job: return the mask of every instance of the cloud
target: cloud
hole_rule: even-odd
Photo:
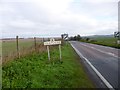
[[[10,26],[20,28],[25,28],[23,29],[30,28],[35,28],[35,23],[32,22],[28,20],[22,19],[24,20],[19,19],[21,20],[16,20],[9,23]]]
[[[2,28],[2,32],[3,36],[21,35],[24,36],[31,35],[35,35],[39,34],[41,36],[53,36],[57,35],[60,36],[62,32],[63,33],[67,33],[71,35],[79,34],[82,35],[102,34],[106,33],[110,34],[116,30],[118,26],[117,21],[118,18],[117,17],[118,13],[117,8],[117,1],[115,0],[105,0],[107,1],[99,0],[95,0],[93,3],[93,0],[2,0],[0,4],[0,15],[1,19],[0,26]]]

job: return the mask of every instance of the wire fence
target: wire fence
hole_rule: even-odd
[[[36,37],[32,38],[22,38],[18,36],[15,37],[17,38],[2,39],[2,63],[8,62],[9,60],[13,60],[13,59],[22,57],[29,54],[36,52],[42,52],[46,50],[46,48],[43,44],[44,41],[48,41],[51,39],[49,38],[40,38]],[[60,40],[60,38],[55,38],[56,40]]]

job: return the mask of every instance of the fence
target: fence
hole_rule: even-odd
[[[15,37],[17,38],[2,39],[2,63],[4,63],[10,60],[14,60],[13,59],[22,57],[28,54],[30,54],[34,52],[42,52],[46,50],[46,48],[43,44],[44,41],[47,41],[51,38],[36,38],[38,37],[30,38],[21,38],[18,36]],[[59,38],[54,38],[57,39],[61,39]]]

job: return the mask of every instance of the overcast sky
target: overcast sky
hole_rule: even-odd
[[[50,36],[59,36],[63,33],[67,33],[70,35],[68,36],[79,34],[82,36],[87,35],[93,35],[98,34],[96,35],[109,34],[113,34],[113,32],[118,30],[118,1],[120,0],[1,0],[0,3],[0,29],[2,33],[2,37],[14,37],[18,35],[22,37],[33,36],[39,36],[43,37]]]

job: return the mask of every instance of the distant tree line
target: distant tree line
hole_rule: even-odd
[[[96,40],[91,39],[87,37],[81,37],[80,35],[76,35],[68,38],[70,39],[68,40],[72,41],[76,41],[89,42],[96,42]]]
[[[79,35],[74,36],[70,37],[69,36],[69,40],[79,41],[83,38]]]

